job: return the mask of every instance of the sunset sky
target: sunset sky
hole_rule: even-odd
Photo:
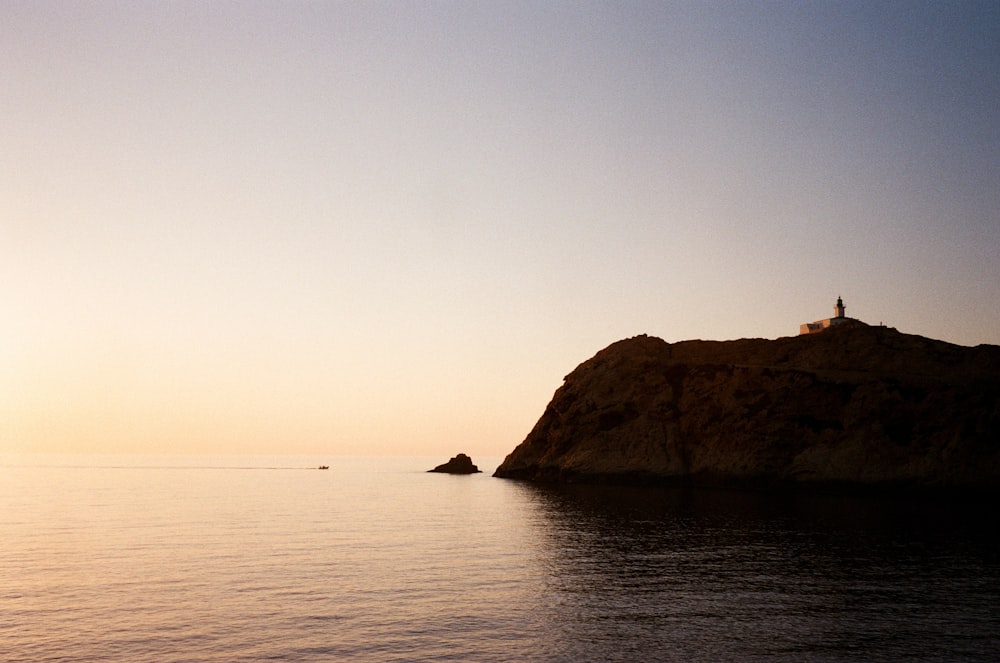
[[[801,323],[831,316],[838,294],[852,317],[964,345],[1000,344],[1000,2],[929,2],[98,2],[28,0],[0,4],[0,452],[79,452],[505,455],[524,438],[567,373],[608,343],[643,332],[671,340],[793,336]]]

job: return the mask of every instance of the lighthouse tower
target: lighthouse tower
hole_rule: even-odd
[[[845,313],[846,309],[842,297],[838,296],[834,309],[836,315],[830,318],[800,325],[800,334],[811,334],[823,331],[833,326],[845,326],[850,327],[867,326],[863,322],[847,317]]]

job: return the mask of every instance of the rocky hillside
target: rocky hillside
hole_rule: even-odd
[[[654,481],[684,479],[700,483],[842,483],[875,485],[904,484],[1000,488],[1000,347],[986,345],[970,348],[898,332],[892,328],[861,326],[775,340],[689,341],[671,344],[654,337],[641,336],[614,343],[575,369],[565,380],[526,439],[505,460],[494,476],[547,481]]]

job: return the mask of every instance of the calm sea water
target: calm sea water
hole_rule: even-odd
[[[555,489],[490,478],[499,459],[475,459],[486,473],[470,477],[426,474],[441,458],[36,457],[0,458],[0,657],[4,661],[580,661],[994,661],[1000,659],[1000,553],[997,546],[998,516],[983,502],[821,496],[771,496],[747,492],[578,487]]]

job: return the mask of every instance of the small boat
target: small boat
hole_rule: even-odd
[[[320,470],[328,470],[330,466],[326,465],[321,465],[317,468]]]

